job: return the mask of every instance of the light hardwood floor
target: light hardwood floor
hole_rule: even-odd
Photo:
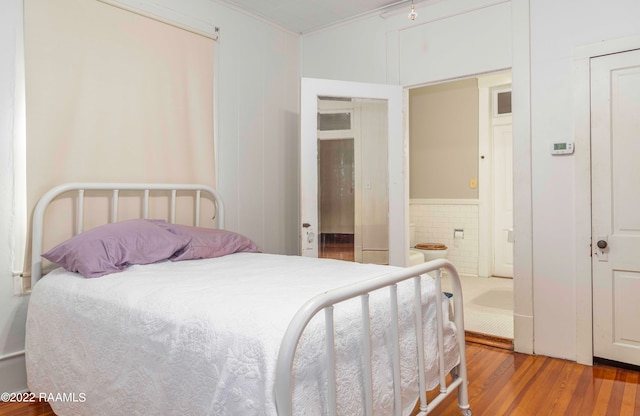
[[[612,415],[627,416],[640,416],[640,372],[602,365],[586,366],[563,360],[539,356],[521,354],[506,350],[468,342],[467,355],[470,405],[474,416],[539,416],[543,415],[608,416]],[[56,416],[46,403],[33,404],[0,403],[0,416]],[[453,395],[435,409],[434,416],[461,415],[457,405],[457,396]]]
[[[467,355],[469,386],[469,401],[474,415],[540,416],[544,415],[607,416],[613,415],[626,416],[640,416],[640,372],[604,365],[586,366],[569,361],[541,356],[523,354],[473,343],[467,343]],[[451,396],[439,406],[433,416],[459,415],[456,398]]]

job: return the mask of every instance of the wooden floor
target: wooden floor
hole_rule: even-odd
[[[640,372],[607,366],[586,366],[569,361],[540,356],[522,354],[498,348],[472,343],[467,343],[467,355],[469,386],[469,402],[474,415],[542,416],[543,415],[576,416],[599,415],[640,416]],[[456,397],[450,397],[438,406],[433,415],[446,416],[459,414]]]
[[[355,261],[354,248],[354,238],[353,234],[321,234],[319,238],[318,251],[318,257],[323,258],[327,258],[348,261]]]
[[[512,416],[573,415],[577,416],[598,415],[640,416],[640,372],[605,366],[586,366],[563,360],[515,353],[505,349],[472,343],[467,344],[467,355],[470,405],[474,416],[493,416],[508,415]],[[56,416],[46,403],[34,404],[0,403],[0,416]],[[432,414],[441,416],[460,415],[457,405],[457,396],[453,395],[438,406]]]

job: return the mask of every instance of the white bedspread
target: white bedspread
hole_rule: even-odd
[[[305,301],[321,292],[393,270],[389,267],[300,257],[250,253],[238,253],[221,258],[137,266],[120,273],[92,279],[58,269],[38,281],[32,292],[28,311],[26,344],[28,384],[33,393],[64,393],[83,400],[60,400],[50,403],[57,415],[190,415],[277,415],[273,391],[276,359],[282,337],[291,318]],[[335,309],[336,330],[339,414],[352,416],[363,413],[352,397],[360,401],[362,393],[354,380],[361,371],[358,337],[360,331],[359,302],[349,301]],[[317,317],[305,333],[296,358],[296,378],[301,387],[295,389],[294,404],[297,414],[308,416],[325,414],[320,401],[326,390],[323,374],[324,325],[322,317]],[[387,295],[374,293],[371,300],[376,414],[391,415],[392,404],[389,353],[383,344],[388,334],[386,323],[375,310],[389,308],[387,300],[377,307]],[[416,368],[412,284],[407,282],[399,285],[404,414],[410,411],[417,397],[417,372]],[[425,299],[431,299],[426,309],[426,343],[431,359],[426,360],[429,386],[437,385],[437,362],[434,287],[430,277],[425,277]],[[458,361],[455,328],[445,314],[445,357],[448,372]]]

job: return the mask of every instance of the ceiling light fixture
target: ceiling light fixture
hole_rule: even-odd
[[[413,21],[414,20],[416,19],[417,15],[418,15],[416,11],[415,12],[414,4],[413,0],[412,1],[411,6],[411,10],[409,14],[408,13],[408,18]]]

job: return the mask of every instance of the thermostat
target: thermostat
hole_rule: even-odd
[[[574,152],[574,143],[572,142],[556,142],[551,144],[551,153],[552,155],[556,155],[573,154]]]

